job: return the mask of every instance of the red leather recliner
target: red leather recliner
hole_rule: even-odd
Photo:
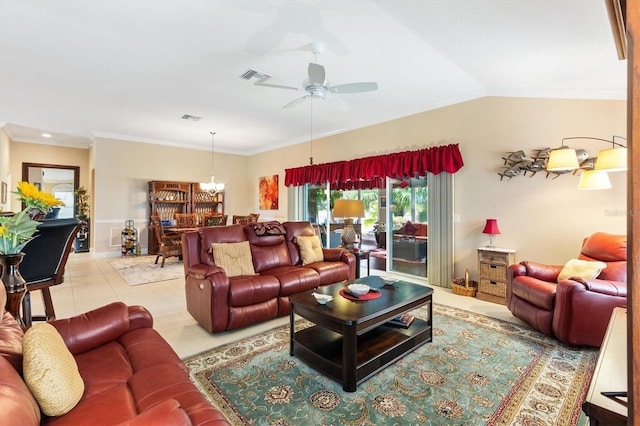
[[[578,259],[585,260],[595,260],[605,262],[607,266],[596,279],[572,278],[558,282],[557,278],[564,265],[548,265],[526,261],[508,267],[507,308],[516,316],[546,335],[554,337],[568,344],[599,347],[604,336],[613,308],[627,305],[627,240],[626,235],[616,235],[598,232],[585,239]]]

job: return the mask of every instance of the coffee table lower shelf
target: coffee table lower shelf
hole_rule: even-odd
[[[345,354],[343,335],[320,326],[313,326],[295,333],[291,342],[290,353],[343,385],[343,389],[348,392],[354,392],[358,384],[420,346],[432,340],[432,329],[430,323],[416,318],[409,328],[397,327],[383,324],[358,336],[356,343],[357,352],[355,361],[356,365],[355,372],[343,367],[347,361]]]

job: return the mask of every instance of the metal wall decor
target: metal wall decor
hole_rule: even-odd
[[[516,176],[527,176],[532,177],[539,172],[544,172],[546,178],[552,177],[554,179],[563,174],[570,172],[574,174],[580,169],[585,170],[593,170],[595,158],[591,158],[588,152],[584,149],[575,149],[579,165],[579,169],[567,170],[560,170],[548,171],[546,168],[550,153],[552,149],[548,147],[537,150],[533,150],[533,155],[527,156],[523,150],[508,152],[506,156],[503,156],[503,169],[499,174],[501,182],[505,177],[508,180]]]

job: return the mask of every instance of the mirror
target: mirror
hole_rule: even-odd
[[[56,214],[55,218],[74,218],[76,214],[76,209],[74,196],[74,192],[79,186],[79,166],[72,166],[29,163],[22,163],[22,181],[27,181],[37,186],[42,190],[52,194],[65,203]],[[22,208],[26,207],[23,204]]]

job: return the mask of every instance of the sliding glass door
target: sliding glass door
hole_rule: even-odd
[[[428,190],[426,177],[420,177],[402,180],[389,179],[389,197],[387,221],[390,232],[390,243],[387,248],[387,266],[390,271],[404,273],[421,277],[427,277],[428,211]]]

